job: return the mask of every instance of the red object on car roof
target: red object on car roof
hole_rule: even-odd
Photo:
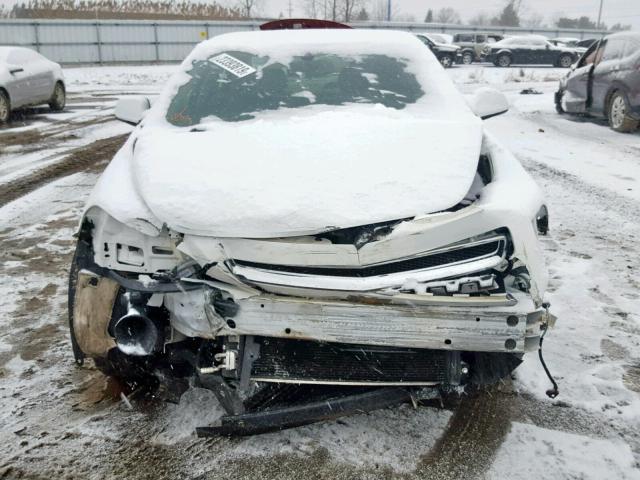
[[[264,24],[260,25],[260,30],[270,30],[293,29],[348,29],[353,28],[348,25],[328,20],[308,19],[281,19],[268,22]]]

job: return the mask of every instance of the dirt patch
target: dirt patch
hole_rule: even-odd
[[[78,138],[77,134],[73,132],[86,127],[107,123],[115,120],[112,115],[78,121],[69,120],[67,121],[58,121],[52,126],[41,129],[36,128],[32,129],[6,133],[0,135],[0,154],[10,152],[3,152],[9,147],[19,147],[19,153],[23,155],[47,149],[65,142]]]
[[[460,398],[446,432],[429,454],[422,461],[416,473],[419,478],[481,478],[490,467],[497,451],[511,428],[511,410],[512,402],[504,402],[505,396],[500,390],[511,390],[510,382],[505,385],[498,385],[473,392]]]
[[[640,393],[640,365],[633,365],[625,367],[625,372],[623,375],[623,381],[625,386],[630,390],[637,393]]]
[[[128,134],[124,134],[113,137],[97,140],[90,144],[73,150],[61,161],[26,175],[4,186],[0,195],[0,207],[54,180],[82,171],[100,168],[109,161],[126,140]]]

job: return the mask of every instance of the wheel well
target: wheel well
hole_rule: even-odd
[[[63,81],[61,80],[57,80],[56,83],[57,86],[58,84],[62,86],[63,89],[66,93],[66,87]]]
[[[605,97],[604,106],[604,115],[608,115],[611,100],[613,96],[616,92],[621,91],[626,97],[626,91],[625,93],[624,88],[622,88],[618,85],[613,84],[607,93]]]
[[[5,94],[10,103],[11,99],[9,93],[5,88],[1,87],[0,88],[0,92]]]

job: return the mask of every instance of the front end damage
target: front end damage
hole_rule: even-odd
[[[77,360],[92,356],[100,368],[132,383],[151,383],[177,396],[192,382],[214,391],[229,415],[220,426],[199,433],[257,433],[423,397],[436,389],[493,383],[509,375],[520,363],[525,352],[538,349],[541,333],[551,319],[541,300],[546,280],[537,240],[548,229],[548,219],[538,190],[517,163],[507,161],[506,152],[495,146],[479,160],[476,182],[465,200],[448,211],[360,227],[331,229],[312,235],[267,239],[221,238],[183,233],[165,227],[156,235],[145,234],[118,221],[97,205],[88,209],[83,221],[71,278],[70,303],[72,338]]]

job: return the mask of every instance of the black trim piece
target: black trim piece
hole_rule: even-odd
[[[410,401],[411,397],[410,392],[402,388],[383,388],[364,393],[324,400],[296,406],[230,416],[221,417],[221,424],[217,426],[197,427],[196,432],[199,437],[220,436],[246,436],[291,428],[325,420],[335,419],[343,416],[375,410]]]
[[[296,266],[268,264],[234,259],[234,264],[258,269],[289,273],[343,277],[369,277],[438,267],[461,262],[466,262],[492,255],[504,256],[505,244],[503,238],[478,245],[463,247],[429,255],[388,263],[370,266],[344,268]]]

